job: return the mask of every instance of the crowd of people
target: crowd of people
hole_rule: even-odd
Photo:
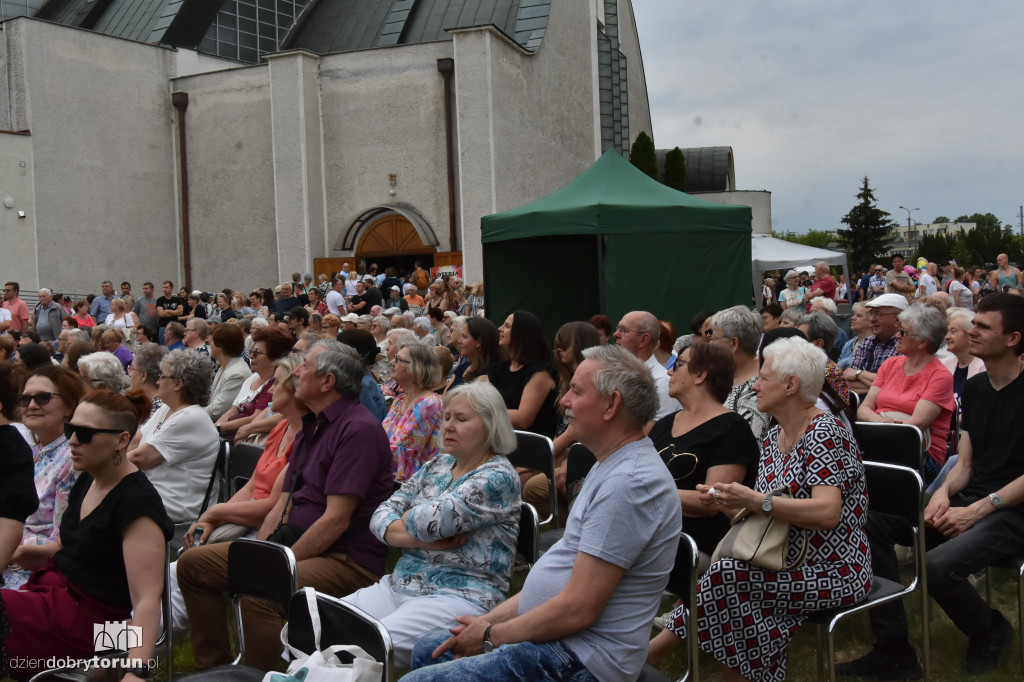
[[[694,609],[700,647],[724,664],[728,679],[783,680],[789,639],[811,613],[863,600],[875,575],[899,579],[893,546],[907,543],[909,528],[869,510],[857,421],[913,423],[925,434],[921,473],[936,486],[926,513],[930,591],[969,640],[965,670],[993,669],[1012,637],[1013,627],[975,593],[967,577],[1015,551],[1024,521],[1024,466],[1016,456],[1024,435],[1013,416],[1024,398],[1024,298],[1007,293],[932,292],[894,263],[894,278],[871,274],[845,339],[835,320],[841,289],[822,262],[805,288],[795,272],[760,312],[741,306],[698,313],[686,335],[644,309],[564,323],[549,346],[537,315],[517,309],[496,325],[485,316],[483,290],[447,276],[431,282],[425,270],[339,272],[317,284],[299,273],[279,287],[209,295],[145,283],[137,300],[126,282],[78,305],[43,289],[32,315],[7,283],[8,362],[0,362],[0,432],[8,444],[0,501],[0,557],[4,566],[0,626],[11,676],[26,679],[47,656],[92,657],[92,623],[125,620],[156,629],[165,550],[176,526],[189,529],[170,573],[174,624],[188,628],[197,671],[232,660],[224,602],[230,541],[250,536],[291,546],[300,584],[343,598],[383,621],[393,638],[397,665],[412,680],[509,677],[526,667],[576,680],[630,680],[678,646]],[[556,455],[555,490],[564,536],[530,569],[521,593],[509,595],[523,501],[547,515],[551,502],[547,475],[511,466],[515,428],[551,437]],[[869,656],[839,665],[839,673],[881,679],[921,674],[899,604],[873,611],[877,643]],[[782,569],[765,568],[715,551],[738,512],[768,515],[790,525],[790,555]],[[222,440],[264,447],[252,478],[231,498],[203,509],[211,470]],[[246,663],[267,671],[279,667],[282,613],[269,603],[246,601],[243,610]],[[697,600],[657,617],[681,530],[696,540],[700,578]],[[574,497],[566,490],[568,450],[578,442],[598,461]],[[149,660],[153,638],[144,638],[131,657]],[[388,547],[399,555],[393,571],[384,572]],[[665,628],[650,640],[656,620]]]

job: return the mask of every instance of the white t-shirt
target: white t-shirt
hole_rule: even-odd
[[[135,326],[131,315],[126,313],[121,319],[115,319],[114,313],[109,313],[105,319],[104,323],[113,328],[130,328]]]
[[[8,309],[4,308],[0,308],[0,323],[7,321],[12,321],[12,317],[11,313]]]
[[[333,290],[330,290],[325,297],[325,302],[330,312],[340,316],[345,314],[347,310],[343,294]]]
[[[184,408],[167,417],[170,407],[165,404],[159,408],[141,428],[141,445],[149,444],[155,448],[164,459],[162,463],[144,472],[160,494],[168,515],[176,523],[194,521],[198,516],[219,448],[220,440],[215,426],[203,407],[194,404]]]
[[[655,420],[659,419],[682,409],[681,405],[673,398],[669,394],[669,378],[667,369],[659,363],[656,356],[652,355],[645,363],[651,374],[659,397],[659,409]]]
[[[926,272],[919,274],[918,283],[918,297],[922,297],[921,287],[924,287],[924,295],[930,296],[936,293],[938,289],[936,279]]]

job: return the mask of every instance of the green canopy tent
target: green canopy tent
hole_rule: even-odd
[[[520,308],[532,311],[542,319],[549,342],[564,321],[585,320],[602,311],[615,323],[628,311],[643,308],[672,323],[684,334],[691,318],[701,309],[718,310],[737,304],[750,304],[751,208],[725,205],[694,198],[657,182],[633,166],[614,150],[610,150],[570,184],[532,203],[481,219],[487,310],[488,317],[500,325],[508,314]]]

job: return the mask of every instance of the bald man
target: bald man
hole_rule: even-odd
[[[806,304],[805,309],[805,313],[811,313],[811,301],[817,297],[822,296],[834,301],[836,298],[837,286],[836,282],[830,274],[828,265],[823,261],[819,261],[815,266],[815,280],[809,291],[804,294],[803,299]]]

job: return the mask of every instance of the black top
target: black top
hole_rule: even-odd
[[[60,540],[62,547],[53,558],[57,568],[81,591],[102,603],[128,611],[132,608],[123,554],[123,535],[129,524],[142,517],[152,518],[162,530],[167,541],[171,539],[174,527],[165,510],[159,494],[142,471],[137,471],[124,477],[84,519],[80,518],[82,502],[93,481],[91,475],[82,472],[72,488],[60,528]]]
[[[536,372],[548,372],[554,380],[555,384],[545,399],[533,423],[523,430],[554,438],[559,420],[556,403],[558,379],[549,359],[545,359],[514,372],[510,369],[512,361],[506,360],[495,369],[487,372],[490,382],[499,390],[507,409],[518,409],[525,387]]]
[[[964,389],[966,384],[969,367],[960,367],[956,365],[953,373],[954,381],[954,395],[958,397],[963,397]]]
[[[184,314],[187,314],[182,299],[176,296],[168,297],[162,296],[156,299],[156,305],[158,309],[169,310],[174,310],[181,306]],[[158,317],[158,321],[159,327],[164,327],[171,322],[177,321],[178,317]]]
[[[717,465],[742,464],[748,468],[742,483],[753,488],[760,454],[759,448],[748,423],[737,413],[731,411],[710,419],[678,437],[672,437],[672,425],[677,412],[660,419],[651,429],[649,436],[672,475],[679,490],[696,490],[696,485],[705,483],[708,470]],[[684,518],[684,531],[693,537],[700,551],[712,554],[717,544],[729,529],[730,520],[724,513],[708,517]]]
[[[1024,422],[1021,418],[1021,409],[1024,404],[1024,375],[1020,375],[1008,385],[997,391],[991,385],[987,372],[982,372],[967,380],[962,398],[962,429],[970,435],[972,454],[972,477],[962,492],[966,496],[977,498],[986,496],[1024,474]]]
[[[39,507],[34,482],[34,467],[31,449],[17,429],[10,425],[1,425],[0,430],[0,517],[14,520],[22,523]]]

